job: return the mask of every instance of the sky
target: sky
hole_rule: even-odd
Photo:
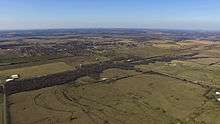
[[[200,30],[198,29],[207,30],[220,30],[220,0],[0,0],[0,30],[15,29],[40,29],[63,28],[145,28],[168,29],[189,29]]]

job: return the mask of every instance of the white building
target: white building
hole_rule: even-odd
[[[9,82],[15,80],[13,79],[6,79],[6,82]]]
[[[102,81],[108,80],[108,78],[101,78]]]
[[[11,78],[14,79],[18,79],[19,77],[19,75],[17,74],[13,75],[11,75]]]
[[[216,92],[216,95],[220,95],[220,92]]]

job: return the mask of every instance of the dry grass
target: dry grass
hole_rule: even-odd
[[[83,85],[77,84],[58,86],[24,93],[21,93],[10,96],[10,102],[13,103],[10,108],[12,115],[12,123],[21,124],[25,123],[34,124],[47,124],[51,123],[58,124],[69,124],[73,123],[82,124],[88,124],[92,123],[99,124],[107,123],[122,124],[120,123],[129,124],[159,124],[163,123],[166,124],[186,122],[189,123],[193,122],[192,118],[197,114],[194,112],[199,112],[204,107],[203,103],[207,100],[201,95],[206,91],[204,89],[198,86],[185,83],[185,82],[170,78],[156,75],[151,75],[136,73],[129,71],[111,69],[105,71],[102,76],[110,78],[119,76],[136,75],[136,76],[125,78],[118,81],[97,83],[93,82],[95,80],[88,80],[88,76],[86,81],[92,81],[86,83],[85,77],[81,79],[85,82],[81,84]],[[213,108],[217,106],[209,105]],[[218,122],[217,118],[215,122]],[[210,119],[210,117],[206,114]]]
[[[106,70],[100,74],[100,78],[93,78],[88,76],[82,77],[75,81],[68,84],[32,91],[14,94],[9,97],[12,124],[74,124],[72,123],[81,124],[152,124],[218,124],[220,121],[220,109],[219,104],[211,98],[206,97],[206,93],[214,94],[211,92],[207,92],[209,88],[204,88],[202,84],[214,86],[220,86],[220,81],[219,74],[220,72],[219,59],[211,57],[220,55],[218,54],[208,52],[213,49],[217,52],[218,47],[210,47],[207,52],[205,45],[199,43],[185,42],[184,45],[190,48],[194,45],[199,49],[189,49],[179,52],[182,53],[198,52],[212,58],[206,58],[187,60],[175,60],[171,62],[159,62],[143,65],[137,65],[136,67],[143,71],[149,71],[151,70],[172,76],[166,76],[158,74],[146,74],[132,70],[123,70],[114,68]],[[149,45],[131,49],[127,48],[119,49],[116,53],[124,55],[131,55],[145,57],[168,54],[174,54],[173,50],[151,46]],[[191,81],[203,81],[200,85],[190,82]],[[47,73],[52,73],[45,71],[38,74]],[[74,63],[74,60],[71,59],[68,61]],[[47,68],[55,66],[46,66]],[[180,78],[184,78],[186,80],[181,80]]]
[[[14,74],[18,74],[22,77],[20,78],[30,78],[36,76],[41,76],[51,74],[57,73],[65,71],[72,69],[72,67],[68,65],[63,62],[56,62],[58,63],[53,63],[40,65],[36,66],[26,67],[14,69],[12,69],[0,71],[0,75],[4,77],[6,77]]]
[[[176,49],[181,48],[181,46],[177,44],[176,44],[171,43],[173,44],[169,43],[171,44],[168,43],[160,44],[162,43],[158,44],[154,44],[153,46],[160,48],[169,49]]]

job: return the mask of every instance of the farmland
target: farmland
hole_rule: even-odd
[[[108,123],[127,123],[129,124],[151,122],[149,123],[158,123],[162,122],[169,123],[194,123],[198,121],[205,123],[211,123],[211,119],[213,121],[213,116],[216,117],[219,110],[219,106],[211,100],[207,100],[207,98],[203,96],[207,91],[203,88],[199,86],[187,83],[183,81],[171,78],[153,74],[144,74],[133,71],[116,69],[110,69],[105,71],[100,75],[100,79],[104,77],[108,79],[101,82],[90,77],[83,77],[70,84],[61,86],[57,86],[34,91],[16,94],[10,97],[12,103],[11,110],[13,120],[17,123],[27,122],[32,123],[34,122],[39,123],[62,123],[66,124],[71,123]],[[28,118],[31,120],[28,120],[20,115],[30,114],[34,118]],[[113,81],[109,79],[119,79]],[[219,120],[214,121],[216,124]],[[203,119],[204,115],[207,119]]]
[[[20,42],[12,42],[6,41],[0,44],[1,50],[0,55],[5,57],[4,59],[0,58],[0,78],[3,80],[13,74],[19,74],[20,78],[5,84],[7,92],[10,120],[12,124],[118,124],[189,124],[218,124],[220,120],[220,102],[217,100],[220,96],[215,93],[220,90],[220,43],[211,41],[207,39],[193,39],[176,41],[176,39],[169,35],[162,36],[157,39],[151,39],[138,34],[115,34],[84,33],[83,35],[71,36],[52,36],[37,38],[22,38]]]
[[[56,63],[44,64],[42,65],[26,67],[14,69],[10,69],[2,71],[0,71],[0,75],[3,77],[6,77],[14,74],[18,74],[22,77],[20,78],[31,78],[37,76],[41,76],[51,74],[57,73],[69,70],[73,69],[72,68],[72,67],[62,62],[58,62]]]

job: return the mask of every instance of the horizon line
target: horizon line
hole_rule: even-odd
[[[177,30],[182,31],[180,30],[185,31],[206,31],[213,32],[211,31],[216,32],[220,32],[220,29],[216,30],[218,29],[192,29],[176,28],[149,28],[145,27],[147,28],[143,27],[144,28],[136,27],[111,27],[113,28],[107,27],[84,27],[76,28],[72,27],[74,28],[29,28],[25,29],[24,27],[24,29],[20,28],[14,29],[0,29],[1,32],[8,31],[33,31],[37,30],[35,31],[40,30],[80,30],[81,28],[81,30],[85,29],[83,30],[90,29],[119,29],[117,30],[124,29],[128,29],[133,30],[131,29],[136,30],[134,29],[139,30],[137,29],[142,30]]]

